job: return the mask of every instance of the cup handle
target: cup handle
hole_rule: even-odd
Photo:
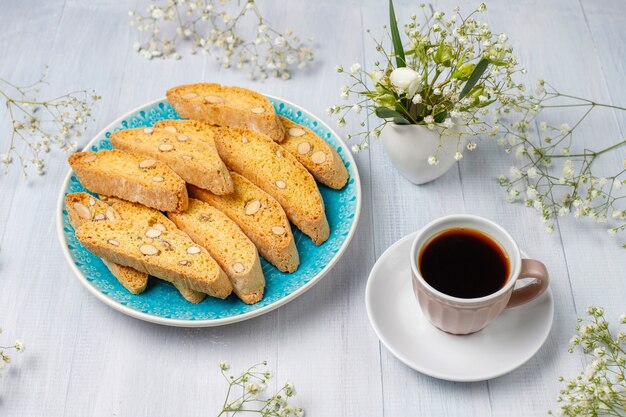
[[[533,282],[521,288],[514,290],[506,307],[507,308],[515,307],[526,303],[540,296],[548,288],[549,278],[547,269],[545,265],[537,260],[529,259],[522,259],[521,264],[521,270],[518,279],[525,278],[534,278]]]

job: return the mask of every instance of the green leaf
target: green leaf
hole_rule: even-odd
[[[389,118],[393,119],[393,122],[397,124],[410,124],[410,122],[400,113],[396,111],[390,109],[386,107],[379,107],[375,109],[375,114],[379,117],[383,119],[389,119]]]
[[[443,111],[439,113],[434,116],[434,119],[436,123],[440,123],[444,122],[448,114],[448,112],[444,110],[445,111]]]
[[[406,118],[400,117],[394,117],[393,120],[394,123],[400,125],[408,125],[411,123],[405,119]]]
[[[460,94],[459,98],[462,99],[469,93],[479,80],[487,68],[489,64],[489,60],[484,58],[475,66],[474,70],[469,78]]]
[[[396,58],[396,64],[398,68],[407,66],[406,65],[405,55],[397,24],[397,21],[392,0],[389,0],[390,29],[391,33],[394,50]]]

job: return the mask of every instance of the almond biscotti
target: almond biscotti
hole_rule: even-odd
[[[132,154],[119,150],[103,150],[96,152],[80,152],[72,155],[67,159],[84,187],[95,193],[118,197],[128,201],[137,202],[162,211],[181,211],[186,209],[188,204],[188,197],[185,182],[165,164],[152,158]]]
[[[174,223],[159,211],[137,203],[134,203],[107,196],[99,196],[102,200],[111,205],[111,208],[115,210],[120,216],[122,220],[126,220],[162,231],[168,230],[173,231],[179,230]],[[181,281],[172,281],[172,283],[186,300],[192,303],[196,304],[200,302],[205,298],[205,294],[186,287],[185,283]]]
[[[111,262],[131,267],[170,282],[184,282],[186,287],[222,299],[226,298],[232,291],[232,286],[227,276],[205,249],[195,243],[185,234],[179,231],[164,231],[123,220],[102,222],[86,222],[76,232],[77,239],[89,250],[97,256],[104,258]]]
[[[152,128],[134,128],[114,132],[110,138],[113,147],[127,152],[139,154],[156,159],[165,163],[185,181],[219,195],[231,193],[233,188],[229,174],[214,145],[186,133],[178,132],[173,128],[164,129]]]
[[[208,203],[225,214],[238,225],[256,246],[263,257],[283,272],[294,272],[299,264],[299,256],[287,217],[284,211],[277,201],[265,192],[237,173],[231,172],[234,185],[234,193],[226,196],[217,196],[207,191],[193,186],[188,186],[191,196]]]
[[[285,139],[283,126],[278,118],[272,105],[266,97],[256,92],[238,87],[231,87],[213,83],[198,83],[196,84],[182,85],[169,89],[166,94],[168,100],[174,107],[181,117],[206,122],[213,125],[248,129],[265,134],[271,139],[277,142],[281,142]]]
[[[345,185],[349,178],[347,170],[341,158],[335,149],[311,130],[292,121],[280,115],[279,117],[285,128],[286,140],[280,144],[289,152],[321,183],[334,189],[341,189]]]
[[[328,239],[330,231],[324,208],[324,202],[314,179],[308,171],[288,152],[278,144],[267,139],[264,135],[247,130],[220,128],[220,134],[215,134],[215,142],[221,157],[230,169],[242,175],[276,199],[284,209],[290,221],[304,233],[309,236],[316,245],[320,245]]]
[[[209,253],[218,263],[230,278],[235,294],[243,301],[248,304],[254,304],[262,299],[265,285],[265,281],[260,261],[256,247],[237,225],[230,218],[220,211],[207,203],[191,198],[187,211],[179,213],[168,213],[168,217],[183,231],[189,235],[193,241],[207,249]]]
[[[65,201],[69,220],[76,231],[83,224],[87,222],[120,220],[120,216],[113,208],[85,192],[67,194]],[[105,260],[102,260],[112,274],[120,283],[123,287],[133,294],[141,294],[145,289],[148,282],[148,274],[141,272],[129,267],[112,263]]]

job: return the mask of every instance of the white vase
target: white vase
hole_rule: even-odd
[[[462,151],[465,145],[465,134],[460,141],[458,135],[440,137],[440,130],[436,128],[432,130],[423,125],[400,125],[393,123],[387,123],[380,135],[385,150],[397,170],[406,178],[414,184],[423,184],[431,181],[445,174],[456,162],[454,156],[457,150]],[[427,158],[435,154],[439,162],[435,165],[430,165]]]

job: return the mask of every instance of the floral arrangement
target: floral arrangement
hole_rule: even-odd
[[[21,353],[25,350],[25,346],[20,340],[16,340],[14,344],[9,346],[4,346],[0,345],[0,376],[2,376],[3,371],[10,362],[11,358],[9,354],[11,350],[14,350]],[[2,330],[0,327],[0,334],[2,334]]]
[[[493,33],[487,24],[477,20],[474,16],[487,9],[484,3],[466,17],[457,7],[448,19],[444,12],[427,11],[425,4],[419,5],[423,16],[422,23],[414,14],[403,28],[408,42],[403,41],[399,31],[392,2],[390,0],[390,34],[392,49],[385,45],[384,39],[374,41],[382,59],[374,64],[376,69],[368,73],[358,63],[351,66],[348,72],[341,66],[336,67],[337,72],[347,74],[351,82],[341,87],[341,98],[346,100],[354,95],[357,103],[331,106],[326,113],[338,116],[337,125],[343,126],[349,113],[375,115],[382,119],[380,124],[349,137],[362,137],[362,141],[353,147],[354,152],[367,149],[370,137],[378,137],[387,123],[406,124],[420,124],[440,131],[440,141],[451,135],[459,143],[480,133],[497,134],[497,128],[487,129],[482,121],[490,112],[490,107],[497,106],[511,108],[516,106],[523,86],[514,82],[513,77],[516,73],[525,71],[520,68],[505,35]],[[470,150],[475,149],[477,143],[471,139],[466,147]],[[436,154],[428,159],[433,166],[439,162]],[[462,149],[457,149],[455,159],[462,159]],[[359,124],[366,127],[365,120]]]
[[[42,79],[33,84],[20,86],[0,78],[0,95],[4,100],[11,122],[12,129],[8,143],[0,143],[0,166],[4,166],[4,173],[8,174],[9,167],[15,163],[21,168],[23,175],[27,176],[30,169],[34,169],[37,174],[43,175],[45,171],[44,155],[50,151],[51,146],[55,146],[67,152],[75,150],[78,144],[71,139],[81,137],[92,114],[92,105],[101,98],[90,90],[73,91],[51,99],[45,100],[38,98],[41,88],[45,83]]]
[[[289,416],[300,417],[304,416],[304,410],[300,407],[289,404],[288,400],[297,394],[292,383],[287,382],[274,394],[268,398],[259,397],[267,390],[267,382],[273,377],[272,372],[260,368],[266,366],[268,362],[264,361],[252,366],[237,376],[229,374],[230,365],[224,361],[220,365],[221,373],[229,385],[222,409],[218,416],[233,416],[239,414],[252,413],[267,417],[285,417]]]
[[[544,81],[540,80],[534,94],[527,95],[518,105],[518,111],[510,117],[512,122],[500,124],[501,137],[497,141],[520,162],[511,168],[510,172],[497,179],[506,191],[507,202],[520,201],[537,211],[548,232],[553,232],[557,218],[572,215],[578,219],[588,218],[601,224],[613,223],[607,227],[609,234],[614,235],[626,229],[626,212],[621,204],[626,195],[620,191],[626,182],[626,159],[610,176],[595,175],[593,164],[602,156],[616,150],[626,144],[626,140],[620,139],[604,149],[594,150],[587,148],[577,151],[573,140],[576,129],[596,111],[602,108],[626,112],[626,108],[596,102],[592,100],[561,93]],[[571,126],[566,123],[554,125],[548,122],[544,112],[553,108],[578,110],[581,114]]]
[[[558,398],[559,408],[555,414],[574,417],[619,416],[626,416],[626,332],[620,331],[615,337],[611,332],[602,308],[591,306],[586,310],[589,318],[585,323],[582,319],[578,319],[579,323],[576,327],[578,334],[571,339],[569,353],[573,352],[575,348],[580,348],[590,359],[586,368],[581,374],[574,378],[566,380],[561,376],[560,381],[565,383],[565,387],[561,390]],[[626,314],[619,319],[622,325],[626,324]]]
[[[312,47],[313,37],[304,42],[289,29],[281,32],[271,27],[261,14],[255,0],[247,0],[239,11],[233,15],[228,13],[226,7],[228,0],[152,0],[144,16],[134,11],[128,12],[132,18],[131,25],[147,35],[145,39],[134,44],[134,49],[147,59],[163,57],[178,59],[182,57],[180,49],[183,44],[189,44],[189,53],[194,54],[200,51],[207,54],[215,53],[218,60],[224,68],[246,68],[250,79],[264,79],[270,76],[289,80],[292,68],[302,68],[315,57]],[[250,13],[256,25],[253,37],[247,38],[240,34],[238,27]]]

